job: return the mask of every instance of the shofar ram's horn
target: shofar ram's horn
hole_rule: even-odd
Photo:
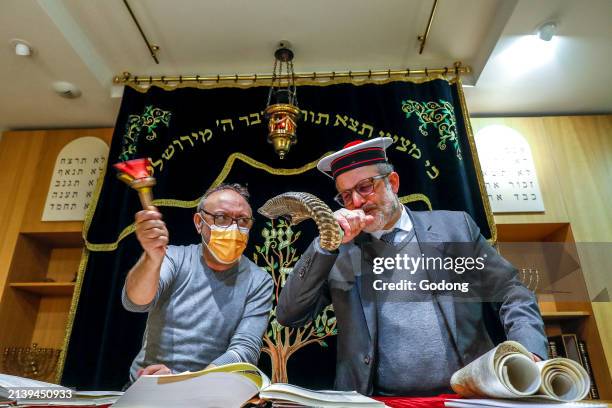
[[[288,192],[269,199],[258,211],[262,215],[268,218],[273,219],[280,217],[287,219],[293,226],[305,220],[311,218],[315,221],[319,231],[320,241],[321,248],[332,251],[337,249],[341,243],[343,235],[343,231],[335,219],[332,211],[325,203],[315,196],[311,194],[302,192]]]

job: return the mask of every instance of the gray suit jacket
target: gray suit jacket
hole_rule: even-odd
[[[451,294],[440,292],[433,293],[433,298],[442,315],[461,362],[465,365],[492,348],[493,344],[484,325],[483,312],[485,305],[495,305],[507,338],[521,343],[530,351],[546,359],[547,354],[547,342],[544,332],[544,326],[535,297],[517,278],[517,270],[489,245],[470,216],[463,212],[449,211],[408,211],[422,252],[427,257],[457,257],[456,251],[448,243],[466,243],[474,257],[485,257],[485,268],[481,271],[457,275],[453,271],[429,269],[427,273],[431,281],[455,281],[459,279],[470,282],[470,299],[458,299]],[[340,247],[338,253],[327,253],[319,248],[316,239],[304,253],[294,268],[281,293],[277,309],[277,321],[284,326],[300,327],[316,317],[325,306],[333,303],[338,326],[337,347],[337,363],[335,388],[341,390],[354,390],[370,396],[374,390],[372,382],[376,364],[377,334],[376,309],[372,294],[372,269],[366,265],[380,248],[380,242],[365,232],[351,242]],[[398,355],[398,358],[415,358],[415,355]]]

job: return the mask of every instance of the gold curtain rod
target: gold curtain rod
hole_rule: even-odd
[[[453,67],[394,70],[381,70],[329,72],[295,73],[294,77],[297,83],[300,80],[333,80],[339,78],[365,78],[369,79],[373,78],[442,75],[462,75],[469,74],[472,69],[468,66],[463,66],[460,62],[456,62]],[[272,74],[242,74],[207,76],[194,75],[164,76],[137,76],[125,71],[123,74],[115,76],[113,80],[115,84],[129,84],[127,83],[142,85],[158,83],[168,84],[169,83],[186,83],[193,82],[197,83],[210,82],[243,82],[247,81],[254,82],[265,80],[272,80]],[[289,75],[282,75],[281,79],[287,80]]]

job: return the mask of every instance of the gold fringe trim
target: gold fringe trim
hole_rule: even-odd
[[[465,126],[477,178],[481,196],[483,203],[488,224],[491,231],[491,237],[489,241],[494,244],[497,242],[497,230],[490,204],[484,183],[484,180],[471,125],[471,120],[468,111],[462,87],[461,76],[457,76],[453,82],[456,82],[459,97],[459,101],[464,119]]]
[[[133,223],[123,229],[119,236],[118,236],[117,240],[112,243],[108,244],[97,244],[91,243],[86,240],[85,245],[88,250],[95,252],[104,252],[113,251],[117,249],[120,242],[127,236],[135,231],[135,224]]]
[[[223,182],[231,170],[236,160],[242,161],[257,169],[262,170],[273,175],[286,176],[301,174],[314,168],[321,159],[335,152],[330,151],[326,153],[319,158],[298,168],[292,169],[280,169],[274,168],[264,163],[258,161],[242,153],[232,153],[227,160],[222,171],[211,186],[211,188],[217,186]]]
[[[323,81],[319,80],[308,80],[304,79],[296,80],[296,86],[327,86],[339,84],[350,84],[358,86],[370,84],[378,85],[382,85],[394,82],[424,83],[439,79],[452,83],[455,79],[447,79],[443,74],[432,74],[426,77],[393,77],[379,80],[366,78],[362,80],[351,78],[341,78],[331,79]],[[229,82],[219,83],[195,83],[191,82],[177,83],[160,83],[155,81],[150,84],[145,85],[141,85],[131,82],[122,83],[127,86],[141,93],[146,93],[150,88],[155,87],[168,91],[185,88],[207,89],[224,88],[238,88],[245,89],[257,87],[270,87],[271,82],[260,82],[242,83],[238,82],[234,83]]]
[[[426,195],[418,193],[414,194],[412,194],[400,197],[399,199],[402,204],[406,204],[412,202],[422,201],[426,204],[430,211],[432,211],[433,210],[432,205],[429,199]]]
[[[65,361],[67,356],[68,346],[73,327],[75,317],[81,292],[82,284],[84,279],[85,269],[87,265],[89,256],[89,251],[85,248],[83,248],[82,254],[78,269],[74,292],[71,301],[71,305],[69,311],[67,325],[59,358],[55,374],[55,383],[60,384],[65,365]]]

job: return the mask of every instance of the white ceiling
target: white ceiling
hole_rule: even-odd
[[[474,88],[465,89],[470,111],[480,116],[513,115],[612,113],[612,71],[610,67],[612,60],[612,0],[520,0],[517,5]],[[558,34],[550,44],[539,42],[553,47],[549,61],[539,66],[521,71],[521,62],[516,60],[520,55],[522,41],[528,33],[545,21],[558,21]],[[541,52],[551,52],[547,48]]]
[[[120,100],[111,96],[112,76],[126,71],[139,75],[270,73],[273,61],[273,51],[277,42],[284,39],[294,44],[296,72],[450,67],[458,59],[474,69],[474,75],[464,80],[476,85],[465,89],[469,110],[473,116],[612,113],[612,0],[439,0],[425,52],[419,56],[416,37],[424,31],[433,0],[313,0],[307,1],[255,0],[128,0],[151,42],[160,46],[159,65],[155,64],[121,0],[0,0],[0,74],[3,80],[3,90],[0,94],[0,129],[113,126]],[[551,20],[558,22],[558,36],[553,41],[550,60],[536,67],[516,66],[523,58],[526,46],[520,43],[542,23]],[[78,99],[63,99],[53,93],[51,83],[58,80],[69,81],[78,85],[84,94]],[[15,38],[27,40],[36,50],[32,57],[17,57],[9,43]],[[526,62],[534,62],[548,48]]]

